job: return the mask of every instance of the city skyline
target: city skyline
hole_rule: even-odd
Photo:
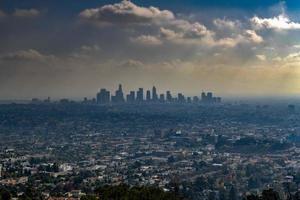
[[[100,85],[112,90],[117,81],[121,82],[129,88],[133,88],[137,86],[145,88],[149,85],[155,85],[163,90],[184,91],[189,94],[197,94],[199,88],[215,92],[223,96],[253,97],[270,96],[299,96],[300,71],[299,30],[300,32],[299,2],[290,0],[285,1],[273,0],[262,2],[257,0],[251,1],[224,0],[202,1],[187,0],[183,3],[179,0],[171,1],[127,0],[96,0],[84,1],[80,0],[48,1],[29,0],[20,2],[19,0],[2,0],[0,4],[0,75],[0,100],[19,99],[30,99],[34,97],[76,98],[84,96],[92,96]]]
[[[99,104],[108,104],[113,103],[111,104],[134,103],[204,103],[206,104],[221,103],[221,97],[215,97],[212,92],[206,92],[202,91],[201,94],[194,96],[186,96],[182,93],[173,93],[169,90],[162,92],[158,93],[155,86],[152,87],[152,93],[150,89],[144,90],[144,88],[138,88],[138,90],[130,90],[128,94],[124,94],[122,84],[118,84],[118,89],[113,92],[106,89],[102,87],[97,94],[95,101]],[[86,97],[84,101],[89,101]]]

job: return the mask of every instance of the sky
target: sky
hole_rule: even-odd
[[[101,87],[114,91],[121,82],[125,91],[136,90],[140,87],[149,88],[155,85],[160,93],[171,90],[175,93],[182,92],[188,95],[198,95],[203,91],[211,91],[221,96],[300,96],[300,2],[294,0],[288,1],[268,0],[264,1],[258,0],[136,0],[129,1],[99,0],[0,0],[0,99],[29,99],[34,97],[45,98],[49,96],[53,98],[74,98],[93,97]]]

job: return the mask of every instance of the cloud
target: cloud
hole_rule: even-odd
[[[173,30],[162,27],[160,29],[160,33],[162,38],[166,38],[166,39],[170,40],[181,37],[181,35],[177,33]]]
[[[5,12],[1,10],[0,11],[0,19],[6,17],[7,16]]]
[[[299,63],[300,61],[300,52],[294,52],[296,53],[292,53],[286,56],[283,60],[287,62],[292,62],[292,63],[296,62]]]
[[[183,28],[184,33],[183,37],[186,38],[199,38],[208,36],[209,37],[213,35],[214,33],[206,28],[205,26],[197,22],[191,24],[189,23],[187,27]]]
[[[214,32],[210,30],[204,25],[198,22],[191,22],[175,17],[172,11],[166,10],[161,10],[155,7],[143,7],[136,5],[130,1],[123,0],[122,2],[114,4],[105,5],[99,8],[95,8],[83,10],[79,15],[80,18],[91,22],[97,22],[96,25],[101,24],[112,24],[119,25],[121,24],[126,25],[127,30],[130,24],[133,32],[141,31],[142,35],[137,38],[133,39],[133,36],[129,36],[133,42],[148,45],[160,45],[165,40],[171,41],[177,43],[189,43],[193,42],[198,44],[212,40]],[[147,25],[148,26],[143,26],[143,30],[133,27],[137,25]],[[148,31],[152,33],[147,35],[143,34]],[[122,26],[118,26],[118,28],[122,28]]]
[[[114,24],[119,25],[121,24],[126,25],[126,30],[130,27],[133,33],[141,32],[141,36],[133,39],[133,36],[128,36],[133,42],[145,45],[159,45],[166,41],[181,45],[185,44],[194,46],[199,45],[210,47],[218,46],[227,47],[234,47],[241,43],[246,44],[252,43],[257,44],[261,43],[263,40],[262,36],[257,35],[255,31],[249,30],[242,30],[241,24],[238,20],[234,21],[223,19],[216,19],[213,21],[215,26],[219,29],[220,33],[217,38],[217,33],[209,29],[203,24],[196,21],[192,22],[181,18],[175,15],[172,11],[166,10],[161,10],[152,6],[148,7],[143,7],[136,5],[130,1],[123,0],[122,2],[114,4],[105,5],[99,8],[86,9],[79,13],[79,17],[90,22],[98,22],[95,24]],[[143,25],[147,24],[147,26],[136,28],[135,25]],[[228,33],[222,32],[221,29],[227,29]],[[148,32],[152,34],[145,35],[144,32]],[[121,30],[124,26],[118,26]]]
[[[248,40],[254,43],[262,43],[264,41],[262,37],[259,35],[253,30],[246,30],[244,34],[247,39],[248,37]]]
[[[148,35],[142,35],[136,38],[132,38],[132,41],[139,44],[150,46],[157,46],[162,44],[162,41],[158,38],[154,36]]]
[[[136,69],[142,68],[145,67],[145,64],[142,62],[138,60],[130,59],[127,60],[122,62],[121,62],[118,67],[121,68]]]
[[[43,62],[53,60],[55,59],[55,56],[51,55],[45,55],[41,53],[36,50],[32,49],[28,49],[30,50],[22,50],[11,53],[10,53],[0,56],[0,59],[4,61],[36,61]]]
[[[224,38],[214,41],[213,45],[216,46],[230,47],[234,47],[243,41],[244,41],[244,39],[240,34],[238,37],[234,38],[229,38],[231,37],[225,38]]]
[[[100,51],[102,49],[97,45],[93,45],[91,46],[85,45],[81,46],[80,49],[81,51],[90,52]]]
[[[240,24],[238,21],[234,21],[223,19],[215,19],[213,22],[214,25],[219,29],[225,29],[234,30],[241,25]]]
[[[257,55],[256,54],[257,59],[261,61],[265,61],[266,60],[266,56],[261,54]]]
[[[281,15],[271,18],[262,18],[255,16],[252,18],[250,20],[253,26],[257,29],[268,29],[285,30],[291,30],[300,29],[300,23],[291,21],[289,17],[288,16],[284,14],[279,14]]]
[[[298,49],[300,48],[300,45],[298,44],[292,46],[295,48]]]
[[[171,11],[165,10],[161,10],[155,7],[141,7],[136,5],[130,1],[124,0],[119,3],[106,5],[99,8],[86,9],[79,14],[80,18],[86,20],[90,20],[95,22],[115,24],[115,23],[120,24],[138,24],[149,23],[149,22],[174,19],[174,15]]]
[[[23,18],[32,18],[37,17],[41,14],[39,10],[31,8],[32,9],[16,9],[14,13],[13,12],[13,16]]]

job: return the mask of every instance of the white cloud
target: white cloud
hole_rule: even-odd
[[[256,54],[257,59],[261,61],[265,61],[266,60],[266,56],[261,54],[257,55]]]
[[[286,56],[283,60],[287,62],[300,62],[300,52],[294,52],[296,53],[292,53]]]
[[[181,35],[177,33],[173,30],[162,27],[160,29],[160,33],[162,38],[167,38],[165,39],[171,40],[173,39],[182,37]]]
[[[122,62],[121,62],[118,67],[122,68],[137,69],[145,67],[145,64],[142,62],[138,60],[130,59],[127,60]]]
[[[297,45],[293,45],[294,48],[299,49],[300,47],[300,45],[298,43]]]
[[[158,38],[154,36],[148,35],[142,35],[136,38],[132,38],[132,41],[139,44],[150,46],[157,46],[162,44],[162,41]]]
[[[258,29],[264,29],[262,28],[270,29],[283,30],[287,30],[300,29],[300,23],[291,21],[289,17],[287,15],[283,14],[280,15],[272,18],[262,18],[255,16],[250,20],[253,26]]]
[[[243,37],[239,35],[238,37],[234,38],[222,38],[218,40],[217,39],[214,43],[215,46],[232,47],[236,47],[235,46],[243,41]]]
[[[254,30],[246,30],[244,34],[246,38],[250,41],[254,43],[262,43],[264,41],[262,37],[255,32]]]
[[[8,61],[37,61],[41,62],[53,60],[55,59],[55,56],[51,55],[45,55],[41,53],[36,50],[32,49],[28,49],[30,50],[22,50],[11,53],[10,53],[0,56],[1,60]]]
[[[184,29],[184,37],[187,38],[199,38],[207,36],[212,36],[214,33],[209,30],[203,25],[197,22],[195,23],[190,24]]]
[[[219,29],[225,29],[234,30],[241,25],[240,24],[238,21],[234,21],[223,19],[215,19],[213,22],[215,26]]]
[[[155,7],[141,7],[136,5],[130,1],[124,0],[122,2],[114,4],[105,5],[99,8],[87,9],[81,12],[79,15],[82,19],[95,21],[102,23],[115,23],[120,24],[118,23],[129,24],[131,23],[136,24],[147,23],[155,21],[161,21],[175,19],[174,15],[171,11],[165,10],[161,10]]]

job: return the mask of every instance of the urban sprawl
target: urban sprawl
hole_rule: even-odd
[[[300,183],[300,115],[297,105],[274,103],[267,104],[257,103],[221,103],[221,99],[213,97],[212,93],[203,93],[201,98],[185,98],[181,93],[174,99],[168,91],[165,99],[163,95],[158,96],[154,86],[151,93],[146,91],[146,99],[143,98],[143,90],[139,89],[136,96],[133,91],[124,99],[121,84],[113,97],[106,89],[101,89],[93,103],[85,103],[89,100],[78,102],[61,101],[57,102],[34,100],[30,103],[18,104],[14,103],[0,105],[0,185],[8,190],[15,199],[22,197],[30,188],[43,199],[79,199],[88,194],[92,194],[95,188],[106,185],[153,186],[166,191],[176,191],[187,199],[205,199],[216,200],[243,199],[250,193],[255,194],[260,193],[263,189],[272,188],[277,191],[282,199],[287,199],[298,191]]]

